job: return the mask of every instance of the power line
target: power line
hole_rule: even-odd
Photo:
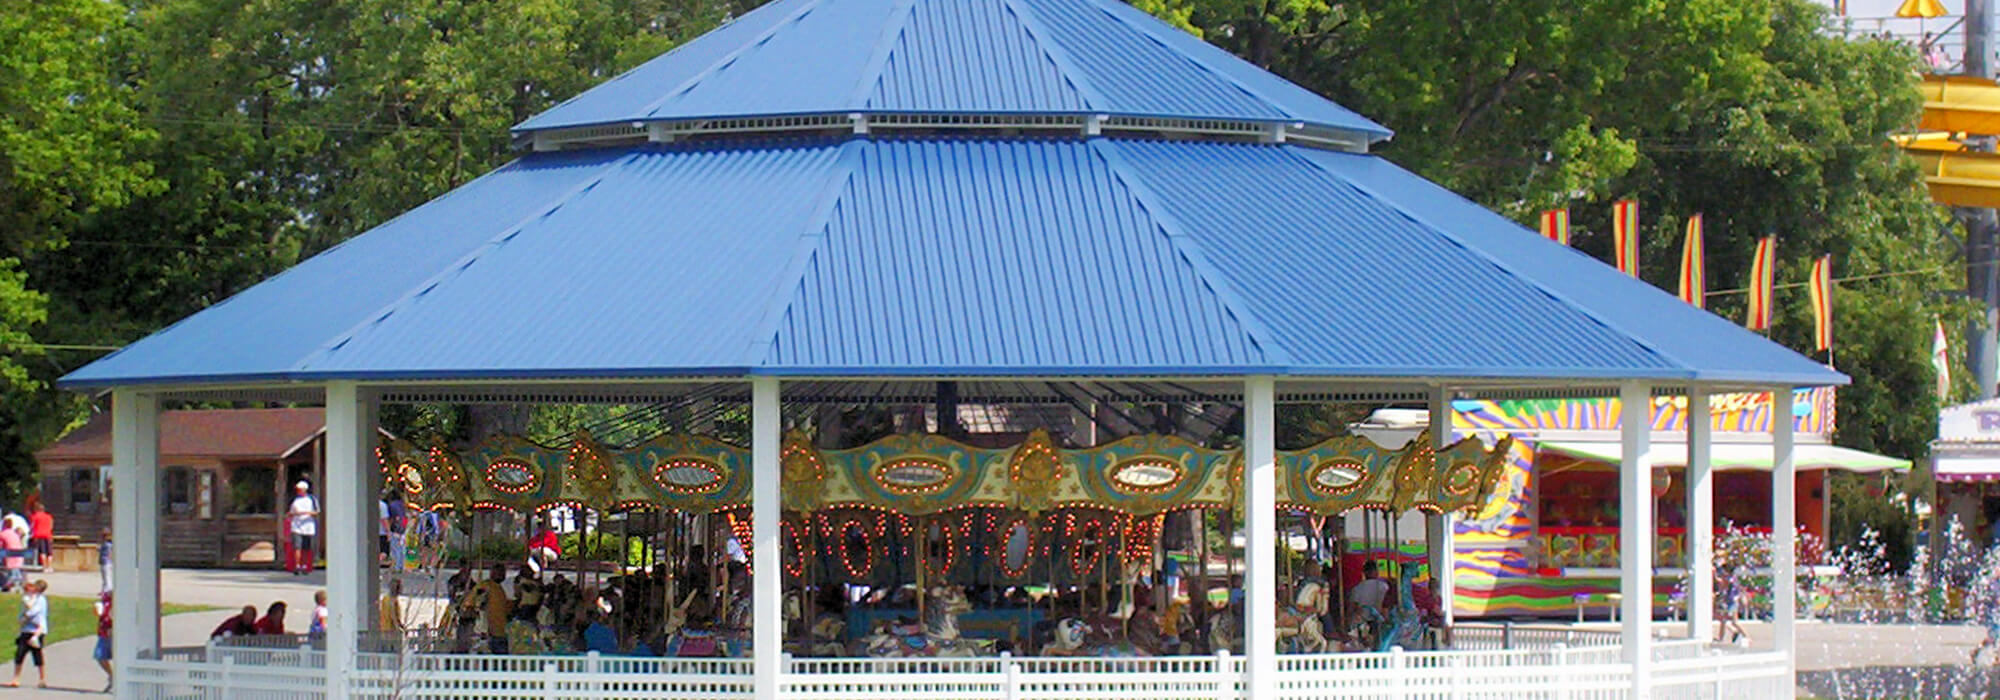
[[[1969,263],[1961,266],[1942,266],[1924,269],[1908,270],[1835,278],[1830,281],[1836,282],[1865,281],[1888,278],[1938,273],[1973,268],[1974,264]],[[1705,296],[1716,296],[1748,293],[1749,287],[1705,292]],[[1809,282],[1795,282],[1772,285],[1774,289],[1787,289],[1800,288],[1809,286]]]
[[[5,347],[19,349],[65,351],[118,351],[123,346],[112,346],[68,344],[16,343],[5,344]]]

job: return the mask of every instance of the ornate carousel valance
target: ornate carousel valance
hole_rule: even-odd
[[[1145,516],[1186,508],[1226,508],[1241,502],[1242,456],[1240,450],[1210,449],[1171,435],[1137,435],[1095,448],[1069,449],[1056,446],[1048,434],[1037,430],[1015,447],[983,449],[931,434],[896,435],[850,450],[821,450],[802,433],[790,433],[783,442],[781,461],[784,507],[798,513],[855,506],[918,515],[969,507],[1007,508],[1034,513],[1066,507],[1089,507]],[[546,447],[516,436],[497,436],[462,454],[403,441],[387,442],[380,451],[385,478],[401,486],[409,501],[419,507],[496,508],[529,511],[567,504],[609,510],[658,508],[705,514],[749,505],[751,458],[748,449],[702,437],[669,434],[629,448],[607,447],[580,433],[569,447]],[[1386,449],[1360,436],[1337,437],[1307,448],[1278,453],[1280,506],[1324,516],[1359,508],[1440,512],[1476,507],[1490,494],[1508,448],[1506,441],[1489,451],[1473,437],[1436,451],[1425,434],[1402,449]]]

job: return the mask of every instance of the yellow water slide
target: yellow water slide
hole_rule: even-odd
[[[1922,84],[1924,103],[1920,133],[1892,137],[1922,165],[1931,196],[1941,204],[1972,207],[2000,207],[2000,154],[1965,151],[1961,142],[1966,134],[2000,135],[2000,85],[1988,79],[1959,76],[1926,75]]]

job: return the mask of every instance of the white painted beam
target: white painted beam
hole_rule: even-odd
[[[1796,549],[1796,466],[1794,454],[1795,429],[1792,391],[1788,388],[1774,392],[1772,400],[1773,459],[1772,480],[1773,533],[1772,538],[1773,601],[1774,611],[1773,642],[1775,650],[1785,653],[1787,687],[1795,687],[1797,666],[1796,625],[1797,570]]]
[[[1252,700],[1276,697],[1277,658],[1275,637],[1277,572],[1276,501],[1277,468],[1275,458],[1275,381],[1271,376],[1249,377],[1245,384],[1244,418],[1246,546],[1246,576],[1244,636],[1248,697]]]
[[[160,637],[158,545],[160,528],[158,442],[158,397],[124,388],[113,391],[113,475],[112,479],[114,616],[117,626],[113,639],[113,668],[126,668],[143,655],[157,655]],[[116,696],[122,698],[140,697],[140,689],[129,674],[119,674]]]
[[[782,421],[780,383],[775,377],[752,378],[752,446],[753,602],[754,691],[757,700],[775,700],[779,698],[783,659],[782,636],[782,583],[780,515],[781,499],[780,458]]]
[[[1651,434],[1651,393],[1648,384],[1632,383],[1621,387],[1621,434],[1622,462],[1619,467],[1621,504],[1620,523],[1620,543],[1623,659],[1631,666],[1632,700],[1645,700],[1650,692],[1652,593],[1652,563],[1654,522],[1651,486],[1652,466],[1648,453]]]
[[[1711,467],[1713,438],[1710,396],[1705,389],[1693,388],[1688,394],[1687,423],[1688,464],[1685,472],[1686,518],[1685,539],[1690,585],[1686,600],[1688,608],[1688,634],[1690,639],[1710,639],[1713,635],[1713,614],[1715,590],[1714,571],[1714,481]]]
[[[336,381],[326,383],[326,476],[321,487],[320,535],[326,538],[328,618],[326,628],[327,698],[352,696],[348,683],[357,665],[358,641],[375,607],[370,580],[376,576],[375,535],[378,510],[369,493],[375,462],[376,405],[371,391],[351,381]]]

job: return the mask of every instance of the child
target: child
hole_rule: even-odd
[[[109,693],[113,690],[111,661],[112,657],[113,603],[111,590],[107,589],[101,593],[95,608],[98,616],[97,639],[93,657],[107,675],[107,684],[104,692]]]
[[[307,632],[309,638],[316,639],[322,638],[325,634],[328,611],[326,604],[326,593],[323,589],[314,593],[314,601],[315,605]]]
[[[25,542],[21,531],[8,524],[0,524],[0,565],[4,565],[5,571],[4,580],[0,580],[0,590],[11,590],[23,581],[23,572],[25,549]]]
[[[44,593],[47,587],[46,582],[38,580],[25,585],[19,614],[20,631],[16,639],[16,653],[13,678],[6,687],[18,687],[24,660],[32,655],[39,677],[38,687],[47,688],[46,669],[44,665],[43,645],[48,628],[47,603]]]

